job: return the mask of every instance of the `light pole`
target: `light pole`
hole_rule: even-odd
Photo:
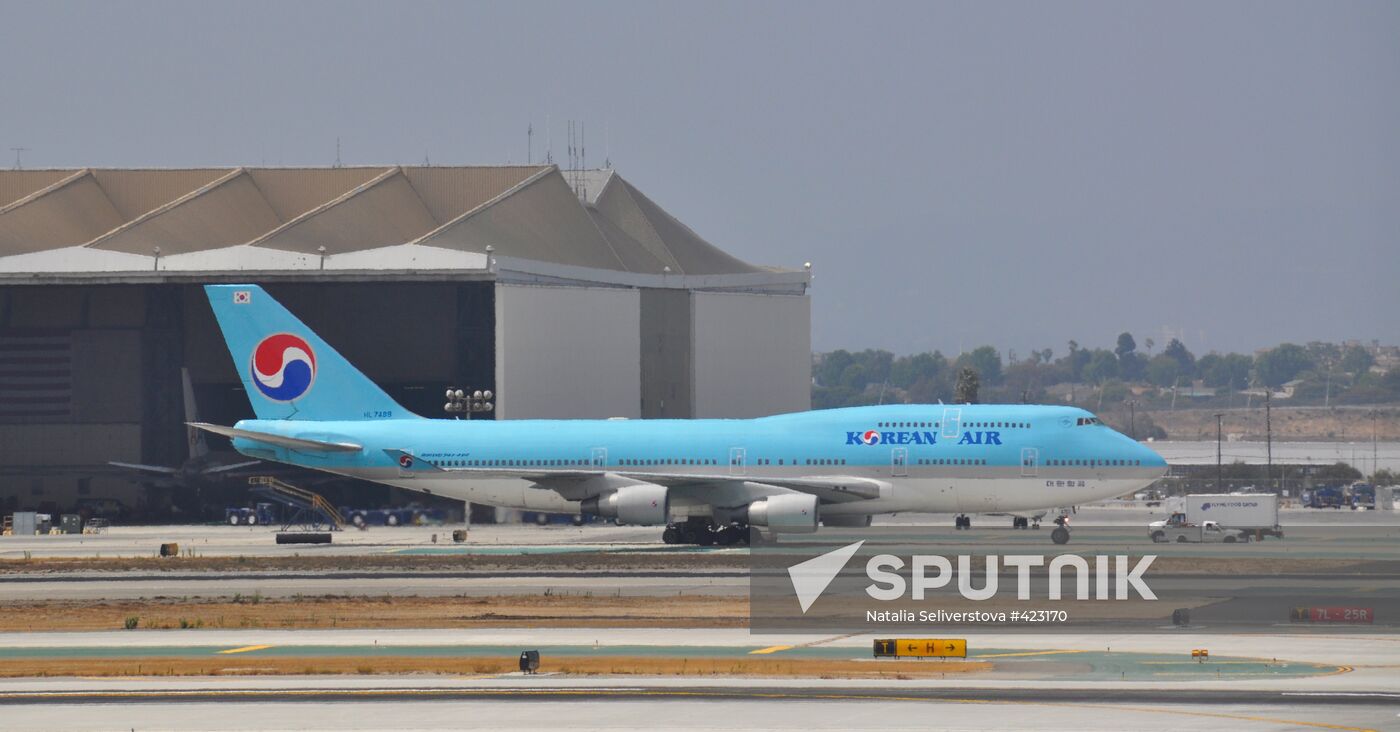
[[[1266,384],[1265,389],[1266,433],[1266,484],[1272,492],[1273,491],[1272,480],[1272,441],[1271,418],[1271,389]],[[1276,492],[1281,494],[1282,490],[1280,485],[1280,489]]]
[[[483,391],[479,390],[468,392],[461,389],[448,388],[446,392],[447,401],[443,409],[450,414],[458,415],[466,414],[468,420],[472,414],[494,411],[493,394],[490,390]]]
[[[1222,492],[1222,445],[1223,413],[1216,413],[1217,423],[1217,460],[1216,493]]]
[[[1378,472],[1378,410],[1373,410],[1372,414],[1373,424],[1373,468],[1372,479],[1374,482],[1374,477]]]

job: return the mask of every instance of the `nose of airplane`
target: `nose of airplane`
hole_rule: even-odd
[[[1169,471],[1169,464],[1154,450],[1122,433],[1114,432],[1119,444],[1118,448],[1127,459],[1144,468],[1156,468],[1160,471],[1158,475],[1166,475]]]
[[[1145,445],[1134,441],[1135,459],[1139,461],[1142,466],[1147,467],[1154,467],[1159,469],[1161,475],[1166,475],[1169,470],[1169,466],[1163,457],[1153,450]]]

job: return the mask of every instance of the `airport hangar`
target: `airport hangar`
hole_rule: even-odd
[[[0,510],[64,511],[115,501],[157,519],[166,501],[108,461],[179,467],[188,460],[181,371],[188,368],[200,420],[226,424],[253,415],[199,285],[212,282],[258,282],[413,412],[440,418],[447,387],[495,391],[495,419],[752,417],[810,408],[810,272],[751,265],[710,244],[612,171],[535,166],[0,170]]]

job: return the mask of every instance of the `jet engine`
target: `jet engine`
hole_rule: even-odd
[[[776,495],[753,502],[747,507],[747,523],[754,526],[766,527],[777,533],[811,533],[817,530],[819,517],[817,497],[810,495]]]
[[[669,503],[668,488],[653,484],[643,484],[622,487],[609,494],[584,500],[581,506],[582,512],[617,519],[626,524],[643,525],[667,524],[669,520]]]

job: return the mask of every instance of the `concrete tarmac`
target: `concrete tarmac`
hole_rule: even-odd
[[[643,646],[664,654],[803,653],[815,648],[824,657],[870,658],[872,636],[755,636],[742,629],[504,629],[485,630],[151,631],[4,634],[0,642],[9,654],[39,658],[56,651],[79,658],[102,648],[157,655],[176,649],[213,654],[237,648],[254,655],[293,645],[297,653],[363,652],[367,646],[393,656],[448,647],[514,654],[516,649],[541,648],[545,674],[377,676],[50,678],[0,680],[0,727],[7,729],[335,729],[725,729],[1052,729],[1098,731],[1169,725],[1208,729],[1271,730],[1309,729],[1394,729],[1400,722],[1400,640],[1380,635],[1251,635],[1210,637],[1211,662],[1220,670],[1253,664],[1246,672],[1211,674],[1212,666],[1193,663],[1189,654],[1202,640],[1191,636],[1121,635],[968,636],[970,657],[993,661],[995,671],[946,679],[803,679],[706,677],[562,676],[548,674],[550,654],[566,646],[634,654]],[[1102,673],[1104,663],[1120,669],[1136,664],[1141,673]]]
[[[469,553],[474,554],[554,554],[584,552],[743,552],[737,549],[666,546],[660,542],[661,527],[619,526],[600,522],[578,527],[563,525],[538,526],[515,524],[464,527],[459,525],[383,527],[335,532],[330,545],[277,545],[274,526],[175,525],[169,526],[115,526],[103,534],[56,536],[0,536],[0,559],[41,558],[156,557],[161,543],[177,542],[183,551],[206,557],[233,556],[355,556],[381,554]],[[1164,506],[1150,508],[1133,501],[1080,507],[1072,516],[1073,527],[1114,528],[1117,539],[1146,543],[1146,523],[1166,517]],[[1285,530],[1307,528],[1345,530],[1357,527],[1379,530],[1391,529],[1400,537],[1400,512],[1335,510],[1290,509],[1279,512]],[[999,542],[1015,535],[1019,541],[1049,545],[1048,530],[1053,511],[1044,519],[1047,527],[1039,531],[1011,532],[1009,517],[973,514],[973,531],[953,534],[961,541]],[[952,514],[901,514],[877,517],[874,525],[903,528],[925,527],[939,533],[953,528]],[[462,546],[451,543],[452,531],[463,528],[468,530],[468,542]],[[1219,547],[1198,549],[1219,552]]]
[[[901,694],[895,697],[821,688],[798,692],[759,689],[714,691],[692,687],[672,690],[535,690],[520,692],[459,693],[437,697],[419,692],[354,696],[311,693],[268,695],[251,699],[223,696],[183,699],[158,696],[145,699],[0,702],[5,728],[12,730],[276,730],[440,730],[463,729],[522,730],[663,729],[700,730],[990,730],[1027,729],[1072,732],[1109,732],[1152,727],[1273,731],[1319,729],[1359,731],[1393,729],[1399,719],[1392,699],[1224,700],[1207,702],[1117,701],[1113,693],[1099,693],[1090,701],[1063,698],[1005,699],[994,696]]]

